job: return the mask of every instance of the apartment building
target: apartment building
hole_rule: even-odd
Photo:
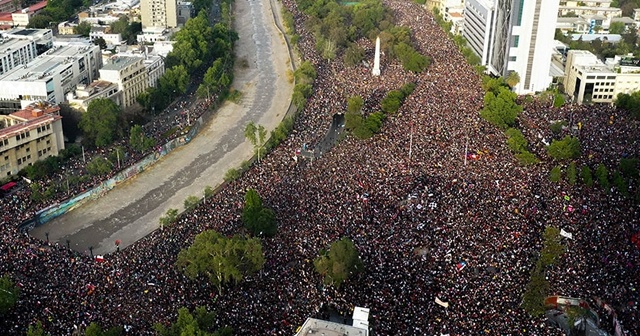
[[[39,56],[30,63],[14,68],[0,76],[0,100],[7,101],[19,102],[23,108],[33,102],[40,101],[45,101],[56,104],[64,101],[66,94],[74,90],[78,84],[88,84],[97,78],[98,70],[102,64],[99,47],[89,43],[77,43],[79,44],[57,45],[53,47],[44,54]]]
[[[91,101],[101,98],[109,99],[118,105],[122,107],[122,91],[120,91],[117,84],[102,80],[97,80],[88,85],[78,85],[74,93],[69,93],[67,96],[69,104],[74,107],[80,110],[86,111]]]
[[[174,28],[178,26],[177,4],[177,0],[141,0],[140,6],[143,28],[150,27]]]
[[[64,140],[61,118],[59,114],[59,107],[47,103],[39,102],[29,105],[24,109],[6,116],[0,116],[0,176],[8,176],[17,174],[20,170],[36,162],[58,154],[60,150],[64,149]]]
[[[3,74],[17,66],[26,64],[28,63],[37,57],[36,43],[30,40],[8,39],[4,39],[0,38],[0,75]]]
[[[117,55],[111,57],[100,71],[100,80],[105,80],[117,84],[120,91],[122,91],[122,107],[127,108],[137,102],[137,96],[149,87],[148,77],[144,62],[144,57],[130,56],[121,56]]]

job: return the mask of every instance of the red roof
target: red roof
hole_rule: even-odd
[[[40,10],[47,6],[47,0],[40,2],[33,5],[29,7],[29,12],[35,12]]]
[[[13,21],[11,13],[7,13],[3,12],[1,13],[0,14],[0,22],[11,22]]]

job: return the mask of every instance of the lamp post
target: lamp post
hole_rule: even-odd
[[[89,247],[91,258],[93,259],[94,258],[93,253],[93,246],[91,246]]]
[[[49,232],[45,232],[46,240],[47,243],[49,243]]]
[[[70,249],[70,240],[68,239],[66,239],[67,248]]]

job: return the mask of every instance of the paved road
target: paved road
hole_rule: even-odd
[[[252,155],[252,147],[243,137],[244,126],[250,121],[256,121],[271,130],[281,121],[288,108],[293,85],[287,81],[286,71],[289,67],[288,52],[283,39],[275,27],[268,0],[236,1],[236,26],[240,39],[237,44],[237,56],[239,60],[246,58],[249,68],[236,68],[234,87],[244,93],[241,104],[226,103],[190,144],[177,149],[147,171],[111,191],[104,196],[46,224],[31,231],[32,236],[44,239],[47,231],[51,241],[65,244],[68,239],[72,248],[87,253],[90,245],[94,254],[102,254],[114,251],[116,238],[122,241],[121,247],[125,247],[158,228],[159,219],[170,208],[183,209],[183,200],[190,195],[202,197],[205,186],[217,187],[223,180],[224,173],[230,168],[237,167]]]

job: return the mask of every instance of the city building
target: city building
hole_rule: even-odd
[[[29,105],[24,109],[6,116],[0,116],[0,167],[0,176],[7,176],[16,174],[22,169],[37,161],[45,159],[50,156],[56,156],[64,147],[64,140],[61,118],[59,114],[59,107],[40,102]]]
[[[464,28],[463,35],[467,41],[471,49],[480,57],[482,65],[487,65],[489,62],[493,45],[493,36],[496,30],[495,9],[495,3],[489,0],[468,0],[465,2],[464,17]]]
[[[75,33],[74,28],[78,25],[69,21],[63,21],[58,24],[58,35],[75,35]]]
[[[122,107],[126,108],[136,103],[137,96],[144,91],[149,85],[147,78],[147,70],[144,64],[144,57],[128,56],[123,56],[115,55],[108,61],[100,71],[100,79],[108,81],[117,84],[119,89],[123,93],[122,102]]]
[[[620,8],[610,7],[612,0],[595,0],[577,1],[562,1],[559,5],[558,10],[559,16],[575,15],[580,16],[591,16],[598,15],[603,16],[606,18],[618,17],[622,16],[622,11]]]
[[[565,91],[577,104],[588,103],[613,103],[619,93],[631,93],[640,90],[640,60],[631,56],[617,56],[608,59],[604,62],[600,61],[597,56],[586,50],[569,50],[567,55],[564,84]]]
[[[296,336],[318,335],[333,336],[369,336],[369,324],[368,320],[370,309],[356,306],[351,319],[353,325],[349,325],[331,321],[327,321],[313,318],[308,318],[302,326],[297,331]]]
[[[177,21],[177,0],[141,0],[140,5],[142,20],[142,24],[143,28],[150,27],[174,28],[178,26]]]
[[[53,35],[51,29],[35,29],[15,28],[10,30],[0,33],[0,38],[8,39],[9,38],[24,40],[30,40],[36,42],[36,48],[38,55],[43,53],[53,46]]]
[[[80,110],[86,111],[91,101],[100,98],[105,98],[111,100],[118,105],[122,107],[122,91],[120,91],[117,84],[102,80],[97,80],[88,85],[78,85],[74,93],[68,93],[68,101],[71,106]]]
[[[0,12],[5,12],[10,13],[20,9],[20,6],[21,2],[17,2],[13,0],[0,0]]]
[[[170,39],[171,32],[167,29],[163,27],[145,27],[140,34],[137,35],[137,39],[138,43],[154,43],[158,41],[169,41]]]
[[[67,93],[75,89],[77,85],[82,83],[87,84],[92,82],[97,77],[98,71],[102,64],[99,47],[89,43],[81,44],[55,45],[44,54],[39,56],[30,63],[12,69],[0,76],[0,101],[15,103],[19,102],[23,108],[33,102],[40,101],[46,101],[56,104],[64,101]],[[14,111],[2,111],[6,113]]]
[[[32,16],[39,13],[40,11],[44,10],[47,5],[47,1],[45,0],[32,5],[30,7],[22,9],[13,13],[12,14],[13,23],[15,26],[26,27],[29,23]]]
[[[177,22],[178,26],[184,26],[187,20],[194,16],[194,12],[195,10],[193,6],[192,2],[177,1]]]
[[[482,63],[490,74],[507,77],[514,70],[520,77],[519,83],[514,87],[514,91],[519,94],[527,94],[545,90],[551,82],[550,68],[558,9],[558,0],[538,0],[534,1],[516,0],[491,1],[485,0],[468,0],[465,4],[465,12],[464,35],[467,39],[472,49],[481,59]]]
[[[107,45],[112,45],[116,46],[122,44],[121,34],[117,33],[111,33],[110,30],[111,30],[110,26],[95,26],[95,25],[91,27],[89,38],[93,41],[98,38],[103,38]]]
[[[4,39],[0,38],[0,75],[1,75],[17,66],[26,64],[28,63],[37,57],[36,45],[34,41],[28,40],[21,40],[9,38],[10,39]]]
[[[147,71],[148,83],[148,87],[156,87],[157,83],[159,79],[165,72],[165,67],[164,60],[161,56],[157,55],[146,54],[144,64]]]

